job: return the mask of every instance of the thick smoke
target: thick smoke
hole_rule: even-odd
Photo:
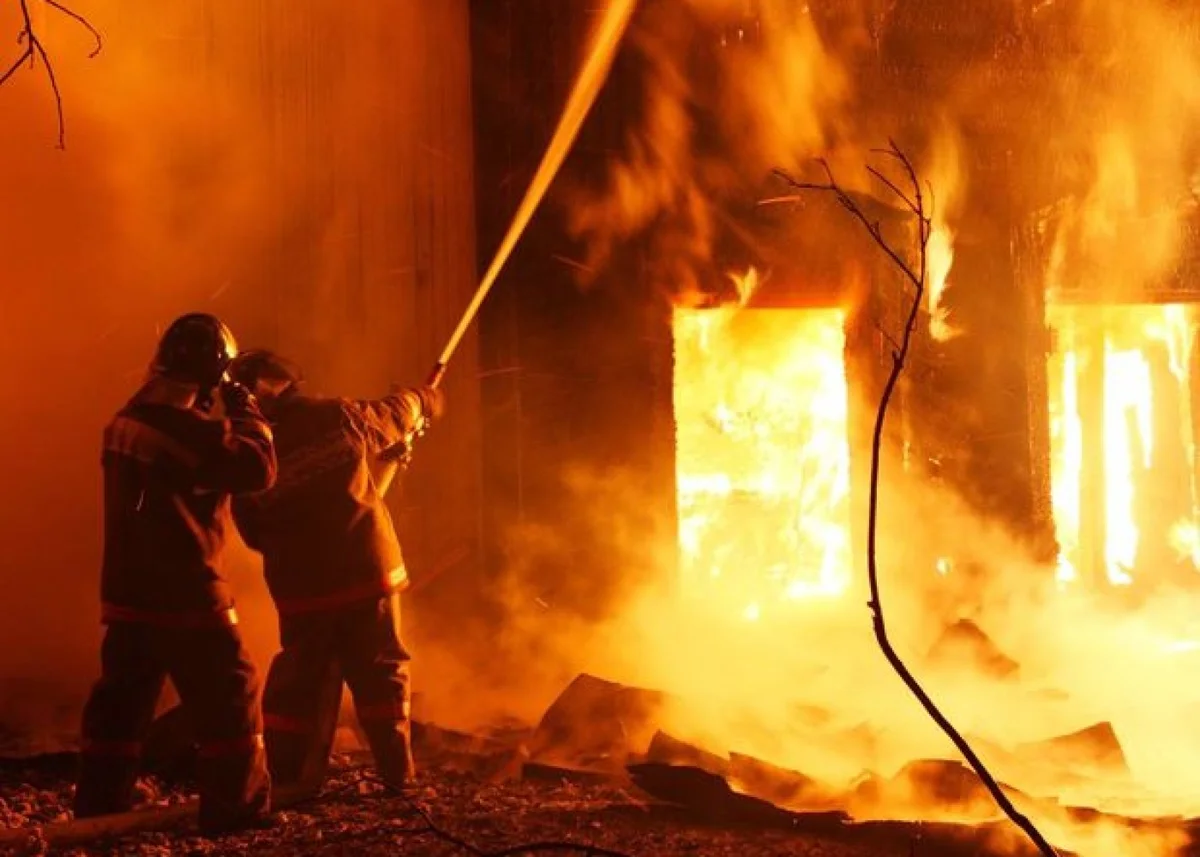
[[[105,421],[143,378],[157,334],[175,315],[194,308],[226,312],[239,296],[229,292],[239,256],[256,240],[264,182],[249,106],[232,93],[219,99],[185,68],[178,43],[199,46],[187,13],[152,4],[136,15],[135,4],[75,4],[105,35],[105,50],[93,60],[88,31],[37,3],[35,18],[62,91],[67,149],[57,150],[55,102],[42,67],[21,70],[0,89],[3,130],[0,134],[0,274],[7,331],[0,344],[0,388],[8,404],[2,451],[8,496],[0,511],[5,586],[0,631],[0,676],[45,683],[41,690],[5,692],[5,724],[28,717],[42,738],[56,726],[72,731],[78,697],[97,668],[100,436]],[[14,34],[20,29],[16,3],[0,9],[0,32]],[[56,713],[12,709],[63,704]],[[230,318],[236,328],[247,315],[244,309]]]
[[[31,3],[62,92],[67,149],[57,151],[54,102],[42,68],[22,69],[0,89],[0,305],[7,327],[0,341],[0,391],[8,405],[0,449],[8,495],[0,510],[4,596],[0,612],[0,723],[41,736],[61,726],[64,740],[75,736],[79,698],[98,669],[98,578],[100,554],[100,443],[102,427],[143,379],[158,333],[177,315],[192,310],[216,312],[230,324],[241,344],[281,348],[303,364],[316,392],[369,396],[428,367],[408,306],[390,296],[394,282],[413,278],[419,262],[450,290],[470,279],[470,171],[444,165],[470,162],[465,4],[447,4],[441,12],[339,3],[164,3],[72,1],[67,5],[89,18],[104,35],[104,51],[93,60],[89,33],[45,4]],[[256,562],[235,540],[230,566],[245,631],[260,662],[276,648],[275,623]],[[396,38],[444,45],[436,100],[428,94],[421,49],[395,51]],[[18,4],[0,4],[0,36],[19,32]],[[19,679],[63,687],[8,691]],[[471,398],[454,387],[456,408],[469,414]],[[57,711],[15,711],[22,706],[58,706]]]
[[[44,7],[37,16],[63,95],[67,149],[57,151],[53,96],[41,67],[19,71],[0,91],[4,120],[0,143],[0,233],[3,237],[4,314],[10,327],[0,346],[0,386],[10,407],[3,434],[9,499],[2,505],[7,602],[0,637],[3,664],[39,675],[92,667],[83,644],[96,630],[96,567],[98,539],[99,439],[104,420],[141,381],[158,331],[180,311],[230,307],[228,286],[246,246],[254,241],[264,180],[248,107],[233,94],[219,99],[169,56],[178,50],[171,39],[197,45],[184,12],[143,15],[80,3],[77,10],[91,18],[107,39],[104,53],[89,61],[89,33]],[[20,25],[13,3],[0,16],[2,32],[15,33]],[[46,622],[55,615],[59,634],[46,634]]]
[[[1142,289],[1171,274],[1186,246],[1182,222],[1195,208],[1195,179],[1200,160],[1200,59],[1194,34],[1194,14],[1181,5],[1162,2],[1127,4],[1091,0],[1070,6],[1074,53],[1055,69],[1061,113],[1047,143],[1058,155],[1062,172],[1076,192],[1063,206],[1053,227],[1054,252],[1046,283],[1053,292],[1085,282],[1093,290],[1113,299],[1134,299]]]
[[[679,296],[698,291],[705,278],[696,276],[709,265],[723,201],[740,200],[774,168],[792,169],[808,156],[824,152],[838,138],[849,86],[845,72],[822,44],[811,20],[797,3],[764,3],[761,46],[749,47],[754,34],[744,29],[748,21],[737,13],[743,4],[706,0],[697,3],[649,3],[630,34],[638,63],[644,66],[640,125],[630,131],[626,151],[611,168],[602,188],[577,188],[566,195],[568,228],[587,243],[590,269],[601,269],[616,245],[648,232],[661,267],[652,273],[658,285]]]

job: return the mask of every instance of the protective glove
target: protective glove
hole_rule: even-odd
[[[444,395],[439,388],[427,386],[417,388],[417,393],[421,400],[423,413],[427,421],[431,421],[440,418],[444,411],[445,406]]]
[[[226,381],[220,385],[219,391],[226,413],[231,414],[243,414],[248,412],[257,415],[258,410],[254,396],[247,387],[239,383]]]

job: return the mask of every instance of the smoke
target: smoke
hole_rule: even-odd
[[[873,50],[872,34],[879,23],[865,2],[816,11],[813,5],[767,0],[749,6],[739,0],[688,0],[682,3],[646,3],[628,38],[642,103],[621,152],[613,157],[602,181],[578,179],[559,195],[569,232],[586,246],[588,271],[602,271],[616,249],[643,248],[647,283],[686,304],[712,291],[712,267],[721,263],[720,241],[757,202],[788,193],[788,186],[773,176],[776,171],[824,181],[817,159],[827,161],[844,187],[899,209],[901,203],[863,168],[863,154],[897,136],[933,190],[939,226],[934,250],[943,263],[933,298],[938,298],[952,262],[952,245],[966,191],[967,172],[960,163],[959,101],[968,98],[957,89],[947,93],[919,92],[923,121],[914,123],[896,82],[864,81],[855,76]],[[813,223],[811,229],[833,229],[835,224]]]
[[[173,318],[187,311],[214,311],[229,323],[242,346],[278,347],[305,365],[315,391],[354,395],[382,392],[399,372],[422,372],[431,358],[415,334],[400,349],[394,337],[411,305],[373,297],[400,278],[415,278],[418,240],[436,277],[448,288],[470,285],[470,171],[456,167],[470,158],[466,4],[428,12],[411,4],[346,8],[343,3],[163,3],[70,1],[104,36],[104,51],[92,60],[89,33],[45,4],[31,3],[63,96],[67,149],[56,150],[55,104],[42,68],[21,69],[0,90],[0,306],[7,328],[0,340],[0,392],[8,406],[0,435],[0,454],[8,495],[0,510],[5,596],[0,612],[0,680],[31,678],[64,686],[40,698],[62,700],[65,735],[76,729],[79,698],[98,670],[98,579],[101,545],[100,442],[103,426],[141,382],[159,333]],[[251,648],[260,662],[277,647],[274,619],[257,560],[234,540],[227,562]],[[423,50],[396,47],[439,44],[438,98],[426,98]],[[19,32],[18,4],[0,4],[0,36]],[[12,727],[18,694],[4,692],[3,723]],[[417,234],[435,215],[444,219],[434,237]],[[34,711],[24,718],[38,731],[54,728]],[[470,413],[469,395],[454,398],[461,413]]]
[[[628,523],[646,500],[638,474],[607,470],[602,473],[572,471],[563,477],[576,489],[571,504],[591,510],[588,529],[533,527],[512,534],[510,567],[501,592],[506,614],[500,638],[487,640],[488,657],[504,667],[502,683],[469,685],[439,662],[436,681],[426,681],[426,715],[467,729],[509,717],[532,723],[579,672],[673,695],[659,722],[669,733],[720,755],[735,751],[799,771],[835,786],[850,787],[866,770],[887,778],[915,759],[958,759],[957,752],[893,674],[877,649],[859,580],[839,594],[764,603],[761,617],[749,620],[739,604],[706,592],[703,583],[680,582],[671,544],[650,544]],[[895,458],[885,461],[880,539],[883,600],[892,641],[932,695],[1002,781],[1032,796],[1132,815],[1193,814],[1200,805],[1200,782],[1188,760],[1199,750],[1192,728],[1197,694],[1187,689],[1194,656],[1172,652],[1172,635],[1194,623],[1197,596],[1150,605],[1138,615],[1057,590],[1048,569],[1033,562],[1001,527],[987,523],[954,496],[902,475]],[[562,605],[531,566],[553,563],[569,575],[581,537],[605,542],[627,587],[618,607],[600,621],[584,619]],[[1039,765],[1040,753],[1020,748],[1100,722],[1111,721],[1132,769],[1132,778],[1109,771]],[[1169,855],[1182,844],[1177,837],[1137,834],[1117,823],[1071,823],[1043,806],[1038,816],[1055,842],[1087,854]],[[965,654],[935,657],[929,653],[946,628],[962,618],[972,619],[1019,668],[1015,677],[991,675],[981,661]],[[864,815],[945,819],[994,817],[995,807],[983,799],[975,807],[860,802],[855,809]],[[912,559],[937,553],[955,557],[945,578]],[[751,565],[727,568],[725,573],[762,578],[767,570]]]
[[[501,638],[489,640],[490,658],[507,667],[501,685],[448,684],[439,667],[427,714],[469,729],[505,715],[531,723],[580,671],[634,686],[667,691],[680,701],[661,712],[661,725],[673,735],[720,754],[739,751],[846,788],[866,770],[889,777],[913,759],[957,759],[956,752],[899,682],[876,648],[863,598],[855,592],[766,605],[758,621],[747,620],[738,604],[706,596],[702,588],[668,584],[677,573],[668,545],[647,545],[622,523],[645,499],[635,475],[607,470],[602,476],[572,473],[569,480],[584,489],[572,500],[593,511],[589,536],[607,539],[614,555],[627,558],[621,572],[631,583],[619,608],[600,622],[583,620],[527,581],[547,578],[527,572],[522,564],[552,562],[570,570],[579,537],[577,530],[539,528],[513,535],[513,564],[503,594],[507,614]],[[1196,744],[1190,727],[1195,695],[1185,690],[1187,666],[1168,651],[1161,609],[1135,617],[1054,591],[1046,569],[1032,563],[1001,529],[982,521],[954,498],[894,475],[882,487],[883,600],[893,642],[942,707],[1003,781],[1035,797],[1058,796],[1064,803],[1142,815],[1194,812],[1200,801],[1200,782],[1188,768]],[[1013,762],[1018,747],[1080,729],[1103,719],[1113,723],[1133,770],[1132,781],[1104,772],[1082,777],[1040,767],[1028,754]],[[932,659],[927,653],[944,628],[964,615],[975,620],[1020,667],[1019,676],[1004,680],[987,675],[975,659]],[[1137,836],[1117,824],[1082,827],[1059,819],[1045,829],[1059,843],[1088,854],[1169,854],[1179,841]],[[905,556],[943,549],[958,559],[946,578],[894,560],[902,543]],[[858,812],[894,817],[951,818],[941,806],[859,804]],[[966,815],[989,818],[995,809],[985,799]],[[1177,628],[1184,612],[1197,607],[1192,599],[1175,610]],[[727,571],[753,577],[764,570],[748,567]]]
[[[19,70],[0,90],[0,222],[2,309],[8,331],[0,340],[0,391],[8,405],[0,446],[8,496],[0,508],[0,535],[4,542],[5,599],[0,612],[0,673],[5,683],[4,725],[40,738],[74,733],[80,696],[97,669],[100,526],[100,439],[103,425],[143,377],[158,331],[181,311],[229,307],[219,299],[238,257],[257,236],[255,196],[262,192],[253,133],[245,131],[251,111],[234,91],[224,99],[208,98],[178,61],[172,37],[195,45],[185,11],[154,4],[70,4],[104,32],[105,50],[92,60],[93,41],[85,29],[41,4],[30,4],[62,93],[67,149],[58,150],[54,97],[42,66]],[[20,26],[17,3],[0,8],[0,33],[14,37]],[[10,682],[21,678],[41,683],[35,690],[9,693]]]
[[[837,121],[848,95],[848,79],[838,63],[826,50],[802,5],[775,0],[762,4],[762,34],[751,32],[740,3],[723,0],[690,0],[684,3],[648,3],[629,35],[641,73],[641,121],[630,131],[625,152],[611,166],[601,187],[576,186],[562,195],[570,233],[586,243],[589,269],[602,269],[616,246],[646,235],[657,266],[649,275],[656,285],[678,296],[702,292],[724,202],[744,201],[773,169],[793,167],[825,149],[841,130]]]
[[[0,514],[9,582],[0,645],[4,667],[43,675],[51,662],[71,673],[84,667],[80,655],[96,632],[96,621],[61,621],[61,634],[45,634],[46,616],[95,617],[100,432],[106,419],[139,382],[159,328],[180,311],[212,305],[234,255],[254,238],[251,198],[262,183],[253,170],[254,135],[242,135],[236,96],[224,100],[225,110],[209,114],[190,77],[164,60],[170,35],[186,36],[185,16],[157,8],[143,16],[77,4],[105,34],[106,50],[93,60],[88,31],[43,6],[35,16],[62,90],[67,150],[56,150],[55,103],[42,68],[20,70],[0,91],[5,130],[0,135],[0,231],[6,248],[0,265],[9,333],[0,345],[0,389],[11,406],[2,435],[9,496]],[[14,34],[20,26],[13,3],[0,16],[1,31]]]
[[[1057,152],[1063,177],[1073,186],[1073,196],[1062,204],[1051,223],[1053,252],[1046,283],[1053,294],[1083,289],[1111,300],[1136,300],[1143,290],[1170,275],[1187,245],[1183,222],[1195,209],[1195,178],[1200,156],[1200,59],[1194,34],[1194,14],[1182,6],[1160,2],[1132,5],[1092,0],[1065,9],[1074,38],[1075,55],[1055,68],[1057,118],[1049,144]]]

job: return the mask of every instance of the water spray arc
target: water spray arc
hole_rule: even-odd
[[[590,49],[538,168],[501,242],[465,311],[426,380],[427,386],[438,387],[454,354],[507,261],[561,167],[605,81],[638,0],[612,0],[599,23]],[[384,466],[376,478],[381,496],[389,490],[397,472],[406,462],[411,446],[411,440],[398,445],[383,455]]]

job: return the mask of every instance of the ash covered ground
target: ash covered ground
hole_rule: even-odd
[[[428,768],[413,798],[442,830],[487,853],[522,853],[505,850],[526,843],[562,841],[611,849],[633,855],[685,854],[726,855],[820,855],[824,857],[868,857],[909,852],[918,843],[915,829],[865,836],[705,821],[690,811],[660,803],[630,786],[606,783],[581,784],[564,780],[520,780]],[[222,855],[347,854],[471,854],[471,850],[437,835],[404,797],[384,791],[365,763],[341,755],[321,796],[308,804],[279,813],[276,828],[214,839],[202,839],[187,829],[142,834],[80,846],[35,848],[43,853],[89,855]],[[7,766],[0,784],[0,819],[6,827],[34,825],[66,819],[70,800],[72,761],[65,759]],[[143,799],[163,806],[185,800],[187,791],[147,777],[140,782]],[[570,853],[541,845],[539,853]]]
[[[413,738],[422,781],[411,796],[387,792],[373,775],[364,739],[350,719],[340,726],[332,773],[320,795],[304,804],[282,807],[272,828],[211,840],[198,837],[186,822],[139,833],[124,825],[120,839],[70,825],[69,810],[77,761],[73,741],[60,741],[52,753],[17,738],[2,746],[19,755],[0,756],[0,852],[11,842],[17,853],[98,854],[454,854],[589,853],[611,855],[910,855],[1021,855],[1037,853],[998,808],[977,775],[946,755],[913,761],[893,773],[866,772],[846,783],[831,783],[748,756],[687,743],[661,730],[655,693],[584,675],[577,676],[536,724],[502,723],[478,733],[456,732],[428,722],[414,721]],[[1200,822],[1180,817],[1125,817],[1070,804],[1052,795],[1039,797],[1005,786],[1005,792],[1061,851],[1099,857],[1187,857],[1200,854]],[[139,804],[161,813],[189,802],[196,755],[186,722],[177,709],[158,718],[146,745],[147,776],[139,782]],[[1073,747],[1092,763],[1107,747],[1120,763],[1119,742],[1108,723],[1036,746],[1038,758]],[[834,741],[833,733],[812,740]]]

